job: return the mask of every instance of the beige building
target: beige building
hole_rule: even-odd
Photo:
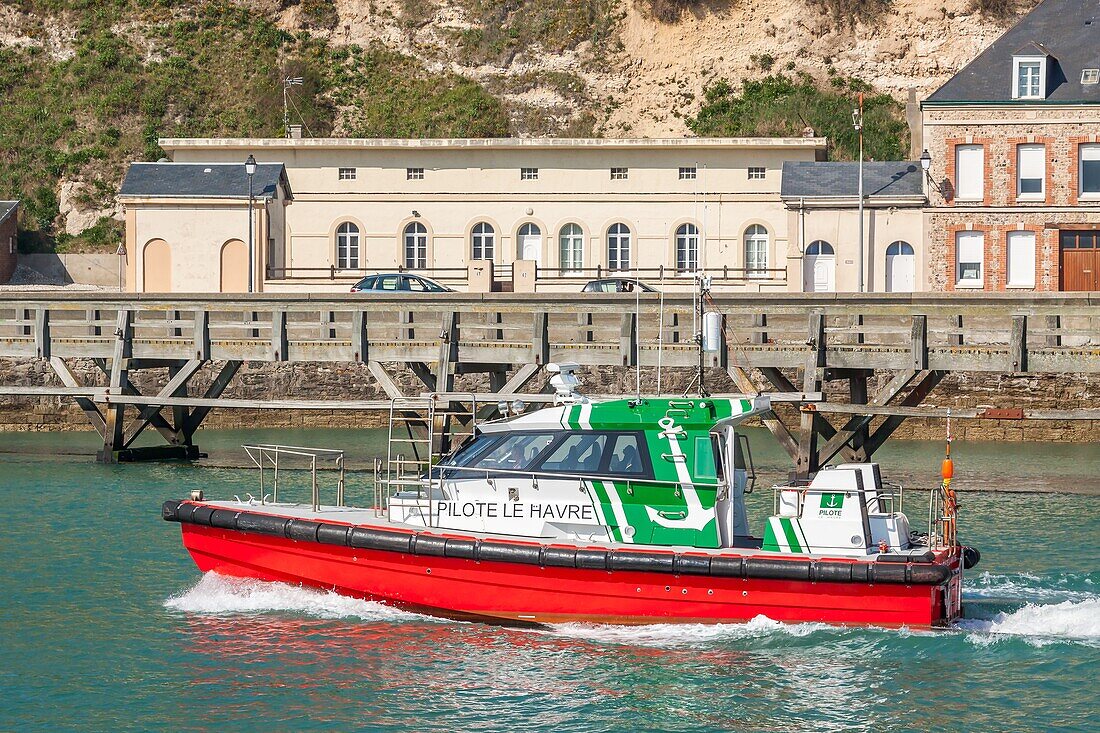
[[[1037,291],[1100,290],[1100,5],[1094,0],[1046,0],[922,103],[925,158],[930,167],[929,202],[925,217],[931,286],[935,290]]]
[[[867,162],[863,163],[864,197],[862,254],[859,242],[859,164],[851,162],[788,162],[783,168],[782,199],[789,211],[788,230],[795,233],[790,240],[787,278],[792,290],[811,292],[911,292],[927,290],[927,266],[923,245],[923,207],[926,201],[919,162]]]
[[[780,196],[783,163],[824,159],[824,138],[687,139],[659,140],[540,139],[385,140],[381,139],[162,139],[169,162],[132,165],[119,197],[125,205],[131,290],[215,291],[241,287],[242,277],[226,275],[247,260],[248,202],[244,161],[251,154],[260,163],[255,178],[253,267],[256,289],[265,291],[346,290],[364,274],[399,269],[413,270],[460,289],[487,289],[490,281],[478,275],[491,261],[498,289],[576,290],[581,282],[618,273],[671,287],[690,287],[686,274],[701,267],[719,271],[715,287],[734,291],[800,290],[803,283],[789,281],[793,221]],[[219,182],[215,193],[201,183]]]

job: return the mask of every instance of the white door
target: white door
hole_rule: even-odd
[[[518,243],[517,252],[519,259],[526,260],[532,260],[541,265],[542,237],[540,228],[533,224],[529,223],[522,226],[518,233]]]
[[[913,292],[915,288],[915,255],[912,246],[902,241],[895,241],[887,248],[886,267],[886,288],[888,292]]]
[[[804,292],[835,292],[835,254],[831,244],[822,240],[816,240],[807,247],[804,259]]]

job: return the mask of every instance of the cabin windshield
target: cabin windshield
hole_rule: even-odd
[[[440,461],[440,467],[459,467],[492,471],[529,471],[552,474],[607,474],[640,478],[652,475],[645,453],[644,441],[640,433],[598,432],[547,431],[504,434],[496,433],[482,434],[460,447],[456,452]]]

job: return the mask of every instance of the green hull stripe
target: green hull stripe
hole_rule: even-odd
[[[792,552],[798,553],[802,553],[802,547],[798,540],[797,535],[793,528],[791,519],[787,518],[781,518],[780,523],[789,546]]]
[[[591,482],[592,489],[595,493],[597,502],[601,505],[601,508],[613,541],[622,542],[621,530],[616,523],[610,502],[605,492],[598,482]]]

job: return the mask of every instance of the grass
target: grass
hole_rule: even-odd
[[[20,7],[29,12],[68,12],[77,22],[73,57],[59,60],[36,48],[0,47],[0,199],[21,198],[21,251],[114,251],[121,227],[102,221],[81,235],[69,236],[60,232],[57,193],[61,178],[91,184],[81,203],[95,209],[110,203],[130,160],[156,160],[163,155],[157,144],[158,137],[249,136],[282,136],[282,79],[286,76],[303,76],[305,85],[294,88],[295,121],[302,121],[314,137],[334,133],[339,108],[347,124],[336,133],[360,136],[502,136],[510,131],[504,106],[476,83],[456,75],[428,73],[416,60],[379,48],[333,49],[307,32],[292,34],[244,7],[214,2],[193,4],[171,11],[168,0],[21,0]],[[302,9],[317,26],[335,20],[330,0],[303,0]],[[119,30],[129,24],[139,31]]]
[[[590,43],[593,57],[600,58],[614,49],[615,27],[622,15],[617,0],[460,0],[472,27],[457,32],[456,39],[466,63],[509,63],[519,53],[540,47],[554,53],[573,48],[584,42]]]
[[[739,90],[722,79],[710,85],[704,90],[704,102],[698,114],[688,121],[689,128],[700,136],[800,136],[806,126],[812,127],[817,135],[829,137],[831,159],[852,160],[858,156],[858,137],[852,126],[851,114],[858,92],[864,92],[864,145],[866,159],[901,160],[908,152],[908,130],[904,116],[904,107],[888,95],[872,94],[866,84],[858,80],[832,76],[829,88],[822,88],[810,77],[803,74],[793,79],[781,73],[745,81]]]

